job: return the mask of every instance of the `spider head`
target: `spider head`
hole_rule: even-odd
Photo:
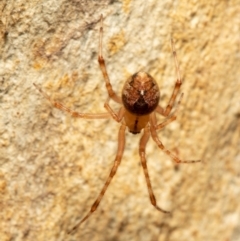
[[[159,102],[160,96],[159,88],[155,80],[148,73],[144,72],[137,72],[128,79],[125,84],[122,93],[122,99],[124,106],[130,113],[138,115],[145,115],[149,114],[154,111],[157,106]]]

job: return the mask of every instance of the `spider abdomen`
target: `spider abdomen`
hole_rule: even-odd
[[[157,106],[159,102],[160,96],[159,88],[156,82],[148,73],[144,72],[137,72],[137,73],[131,76],[126,82],[123,89],[122,94],[122,99],[124,106],[130,113],[141,116],[149,114],[154,111]]]

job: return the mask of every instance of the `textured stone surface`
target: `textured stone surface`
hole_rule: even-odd
[[[184,1],[106,1],[69,0],[19,1],[2,0],[0,4],[0,189],[0,240],[84,240],[101,241],[112,240],[177,241],[181,240],[196,241],[228,240],[235,241],[240,240],[240,104],[239,98],[240,82],[240,0],[221,1],[217,0]],[[107,97],[103,79],[97,62],[99,19],[101,12],[104,17],[104,53],[111,81],[115,90],[120,93],[124,82],[130,75],[140,70],[148,71],[157,81],[161,90],[161,105],[165,106],[170,96],[176,79],[170,44],[170,35],[174,37],[184,83],[182,89],[184,96],[176,121],[158,133],[165,146],[184,159],[202,159],[204,163],[177,166],[150,140],[146,150],[150,175],[159,206],[172,211],[172,217],[160,213],[151,206],[138,154],[139,135],[126,134],[126,147],[121,165],[98,209],[72,236],[66,234],[89,210],[108,176],[116,151],[119,124],[111,120],[98,120],[90,121],[73,118],[52,107],[34,87],[32,83],[37,83],[53,98],[80,112],[105,112],[103,104]]]

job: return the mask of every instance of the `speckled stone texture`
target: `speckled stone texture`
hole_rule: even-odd
[[[0,5],[0,241],[126,241],[240,241],[240,48],[240,0],[200,0],[164,1],[124,0],[120,1],[66,0],[13,1],[1,0]],[[202,159],[201,164],[176,165],[150,140],[147,146],[147,157],[150,176],[159,207],[172,211],[172,216],[158,212],[150,203],[138,152],[139,136],[126,132],[126,146],[121,165],[96,212],[72,235],[66,234],[89,210],[101,189],[112,167],[117,147],[117,137],[119,126],[114,120],[86,120],[74,118],[53,107],[34,87],[33,83],[40,85],[51,97],[80,112],[100,113],[105,111],[103,104],[107,97],[104,81],[97,60],[100,13],[104,15],[104,54],[110,78],[114,89],[120,94],[123,84],[130,75],[141,70],[149,72],[158,82],[161,92],[161,104],[164,108],[171,95],[176,78],[170,43],[171,35],[175,42],[182,76],[184,81],[181,90],[184,95],[176,120],[159,133],[159,137],[168,149],[183,159]],[[119,108],[117,104],[111,102],[112,108]],[[159,116],[159,123],[165,119]]]

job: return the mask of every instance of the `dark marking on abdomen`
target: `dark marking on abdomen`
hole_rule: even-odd
[[[137,116],[134,123],[134,127],[132,132],[130,133],[135,134],[137,134],[141,132],[139,131],[138,130],[138,123],[139,121]]]

